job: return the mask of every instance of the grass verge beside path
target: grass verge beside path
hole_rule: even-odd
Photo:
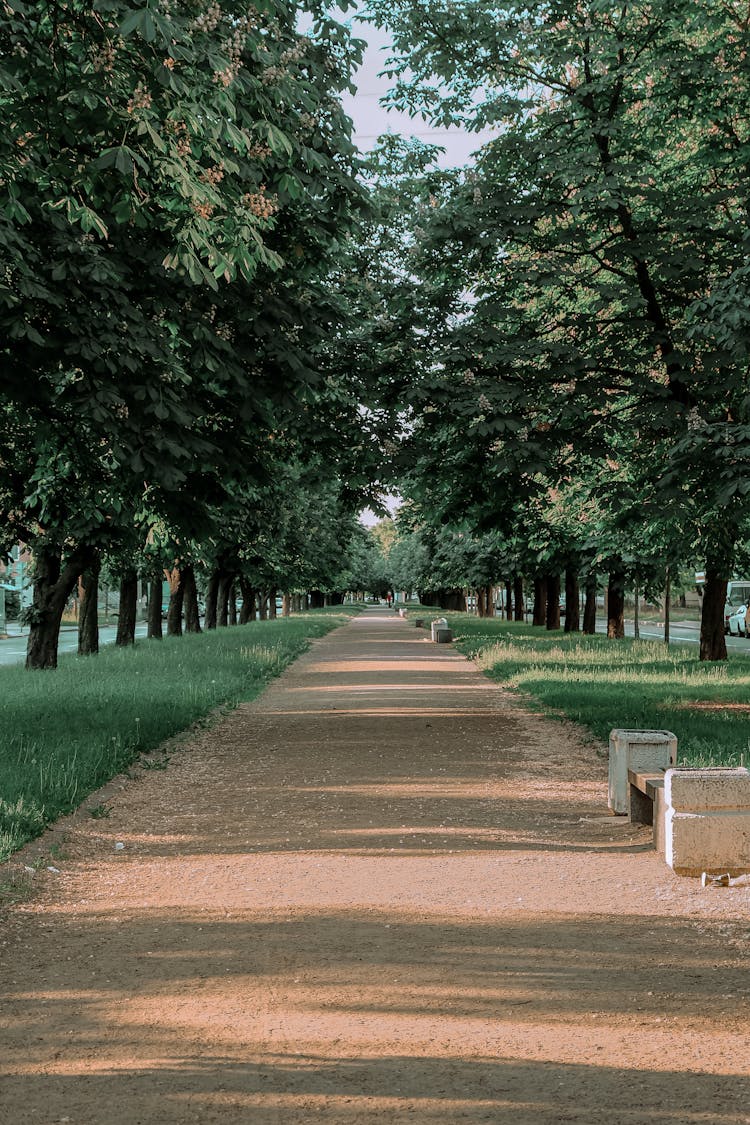
[[[742,754],[750,762],[750,663],[746,660],[702,664],[696,658],[694,648],[630,639],[611,641],[604,637],[548,632],[525,624],[447,613],[459,649],[474,660],[492,678],[512,690],[524,693],[535,707],[552,717],[567,718],[588,728],[597,739],[607,740],[611,728],[669,729],[677,735],[679,765],[739,765]]]
[[[132,648],[105,647],[97,657],[62,656],[57,671],[31,672],[15,667],[0,668],[0,862],[62,815],[73,810],[92,792],[148,751],[220,708],[251,700],[309,646],[309,641],[334,629],[356,610],[337,606],[338,612],[321,612],[156,641],[142,641]]]

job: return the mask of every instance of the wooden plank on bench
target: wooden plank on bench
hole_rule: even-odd
[[[655,799],[655,793],[657,789],[663,789],[665,778],[665,770],[649,771],[644,771],[628,770],[628,779],[630,784],[652,800]]]
[[[664,770],[650,771],[628,770],[628,779],[630,786],[630,802],[631,822],[649,825],[654,825],[654,806],[657,801],[657,794],[661,794],[664,788],[665,774]]]

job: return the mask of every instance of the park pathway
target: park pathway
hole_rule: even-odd
[[[373,610],[320,640],[255,702],[241,707],[172,753],[166,769],[143,769],[86,804],[108,799],[112,815],[102,820],[80,813],[59,830],[58,872],[40,872],[33,896],[2,918],[0,961],[0,1122],[87,1125],[318,1125],[451,1125],[462,1122],[736,1125],[750,1122],[750,904],[747,888],[701,890],[696,880],[676,879],[649,849],[644,832],[606,815],[605,759],[571,727],[529,713],[450,647],[433,645],[410,621]]]

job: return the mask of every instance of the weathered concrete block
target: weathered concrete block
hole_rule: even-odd
[[[434,639],[436,643],[450,643],[453,639],[452,630],[446,627],[442,627],[435,630]]]
[[[445,629],[448,625],[447,619],[443,618],[439,618],[432,621],[431,626],[431,638],[433,642],[436,641],[436,631],[439,629]]]
[[[677,811],[696,812],[730,810],[741,808],[750,808],[750,771],[744,768],[710,768],[694,769],[682,768],[678,770],[670,770],[665,776],[665,792],[669,807]]]
[[[666,810],[664,818],[665,858],[669,866],[679,875],[699,876],[704,872],[737,875],[750,871],[750,770],[742,769],[700,769],[668,770],[665,779],[665,798]]]
[[[647,771],[666,769],[676,764],[677,738],[672,732],[661,730],[646,730],[612,729],[609,739],[609,784],[608,805],[616,815],[627,815],[630,811],[630,787],[628,781],[628,770]]]

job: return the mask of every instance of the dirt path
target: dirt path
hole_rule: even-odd
[[[448,647],[431,645],[410,621],[371,613],[320,641],[258,700],[239,709],[172,758],[168,766],[110,786],[111,816],[98,820],[83,812],[66,824],[59,873],[38,873],[34,897],[4,917],[0,951],[0,1122],[123,1125],[219,1122],[223,1125],[511,1122],[517,1125],[608,1121],[620,1125],[750,1122],[750,893],[747,888],[702,890],[696,881],[675,878],[630,825],[606,816],[605,763],[572,729],[529,715]]]

